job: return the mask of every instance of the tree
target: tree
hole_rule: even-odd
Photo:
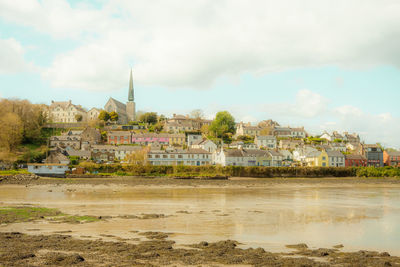
[[[110,120],[114,122],[117,122],[119,118],[119,116],[117,112],[113,111],[110,113],[109,114]]]
[[[227,111],[221,111],[216,114],[216,117],[211,124],[209,128],[210,132],[215,136],[219,138],[224,138],[232,135],[235,131],[235,121],[232,115]]]
[[[190,117],[194,119],[202,119],[204,116],[204,112],[200,109],[196,109],[194,110],[190,113]]]
[[[98,118],[98,119],[103,121],[106,122],[109,120],[110,120],[110,114],[104,110],[102,110],[99,115]]]
[[[146,147],[141,149],[140,150],[134,151],[130,154],[127,155],[125,159],[127,161],[132,165],[138,165],[142,166],[147,164],[147,152],[150,150],[148,149],[150,148]]]
[[[254,136],[245,135],[241,135],[237,137],[237,140],[242,141],[245,143],[253,143],[255,138]]]
[[[10,112],[0,116],[0,124],[2,128],[0,132],[0,147],[6,148],[6,151],[13,151],[21,142],[23,138],[23,125],[22,121],[17,114]]]
[[[27,100],[21,100],[15,99],[11,100],[7,99],[0,99],[0,114],[12,113],[18,116],[22,123],[22,138],[21,143],[42,143],[45,141],[42,137],[41,131],[43,127],[47,121],[47,106],[42,104],[32,104]]]
[[[205,124],[203,125],[202,125],[201,129],[201,133],[206,136],[208,136],[210,132],[209,129],[209,125]]]
[[[147,112],[140,115],[139,120],[141,122],[145,123],[154,124],[158,122],[157,112]]]
[[[83,120],[83,116],[81,114],[77,114],[76,113],[75,118],[77,122],[81,122]]]

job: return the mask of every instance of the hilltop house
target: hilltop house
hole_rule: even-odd
[[[261,133],[262,128],[261,128],[257,126],[251,126],[251,123],[243,124],[245,123],[241,122],[236,126],[236,132],[235,136],[242,136],[246,135],[251,136],[259,136]]]
[[[87,119],[87,113],[85,109],[81,106],[72,104],[71,100],[70,99],[69,101],[59,102],[52,101],[50,106],[49,107],[48,113],[49,121],[57,123],[74,123],[78,122],[76,115],[81,115],[82,117],[82,121],[86,121]]]

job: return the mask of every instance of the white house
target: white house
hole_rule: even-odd
[[[90,109],[87,113],[87,120],[90,121],[97,120],[100,114],[101,110],[97,108],[94,108]]]
[[[296,148],[293,152],[293,160],[299,162],[306,162],[306,159],[307,155],[313,152],[317,152],[318,151],[316,148],[308,146],[307,146],[300,148]]]
[[[211,153],[212,153],[217,149],[217,145],[215,143],[208,139],[204,139],[194,143],[191,146],[191,148],[198,149],[202,149],[207,151]]]
[[[330,167],[345,167],[345,156],[339,151],[334,150],[326,151],[327,155],[328,153],[328,163]]]
[[[282,156],[282,165],[289,166],[290,166],[293,161],[293,154],[288,150],[279,150],[279,152]]]
[[[71,100],[69,101],[62,102],[58,102],[52,101],[52,102],[49,108],[49,115],[50,121],[60,123],[74,123],[78,122],[76,118],[76,115],[81,115],[82,117],[82,121],[86,121],[87,119],[87,114],[85,109],[81,106],[72,104]]]
[[[345,143],[338,143],[334,142],[330,145],[331,147],[331,149],[336,151],[345,152],[347,151],[347,148]]]
[[[46,163],[44,164],[28,164],[28,172],[33,173],[39,176],[54,177],[65,177],[65,172],[69,169],[67,164],[62,164]]]
[[[204,140],[203,139],[203,138],[201,134],[187,134],[187,144],[189,147],[196,143],[198,143]]]
[[[270,151],[258,149],[225,149],[221,150],[214,151],[213,158],[214,164],[225,166],[282,166],[282,155],[275,151],[270,150]]]
[[[275,136],[270,135],[266,135],[264,136],[256,136],[254,141],[257,146],[257,148],[262,148],[275,149],[277,146],[277,140]]]
[[[195,149],[191,148],[186,150],[177,149],[157,150],[151,150],[147,153],[148,161],[151,165],[178,165],[197,166],[210,165],[212,161],[211,153],[205,150],[201,149]]]

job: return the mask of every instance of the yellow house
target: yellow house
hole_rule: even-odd
[[[313,152],[307,155],[306,160],[306,162],[308,166],[317,167],[328,167],[329,165],[328,156],[327,152],[323,150],[324,151],[319,151]]]
[[[176,144],[179,145],[184,145],[186,142],[186,138],[185,134],[171,134],[167,135],[169,136],[169,144],[172,145]]]

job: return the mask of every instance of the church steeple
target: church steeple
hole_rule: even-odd
[[[131,68],[130,77],[129,86],[129,90],[128,101],[132,102],[133,100],[134,102],[134,96],[133,81],[132,74],[132,70]]]

